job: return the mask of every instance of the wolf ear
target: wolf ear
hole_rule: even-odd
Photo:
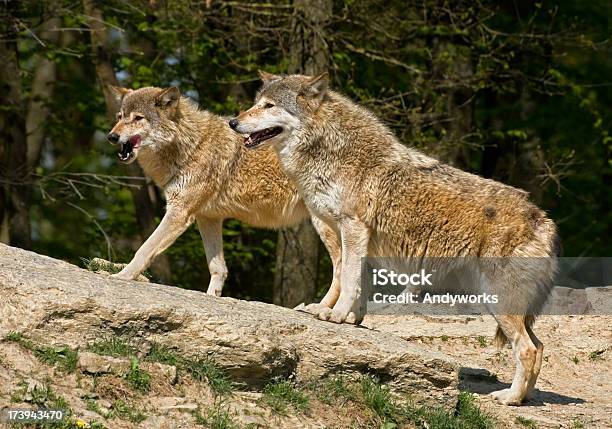
[[[115,86],[111,85],[107,85],[107,87],[110,92],[114,98],[117,105],[121,105],[122,100],[125,95],[130,92],[131,92],[131,89],[120,87]]]
[[[164,109],[172,106],[176,104],[180,97],[180,90],[176,87],[171,87],[161,90],[160,92],[156,97],[155,105],[159,107]]]
[[[280,76],[272,74],[262,70],[258,70],[258,72],[259,76],[264,83],[270,82],[274,80],[277,80],[281,78]]]
[[[302,89],[303,94],[309,99],[321,101],[325,95],[328,89],[329,81],[329,77],[327,71],[318,75],[310,78],[303,84]]]

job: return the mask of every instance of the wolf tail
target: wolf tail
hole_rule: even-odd
[[[514,252],[514,256],[533,258],[545,258],[542,263],[538,264],[537,269],[538,274],[533,289],[531,290],[534,294],[527,312],[522,317],[524,325],[528,332],[531,332],[531,328],[552,290],[555,274],[557,270],[557,258],[560,252],[560,241],[556,226],[551,220],[543,216],[539,218],[534,231],[534,239],[518,247]],[[498,324],[494,338],[494,342],[499,349],[507,343],[508,338]]]

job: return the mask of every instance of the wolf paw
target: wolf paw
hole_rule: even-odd
[[[326,318],[321,320],[326,320],[335,323],[344,323],[353,324],[357,325],[360,324],[363,318],[358,317],[354,312],[345,313],[338,310],[333,309],[329,309],[328,308],[329,312],[325,312]]]
[[[510,388],[492,392],[491,395],[495,400],[501,404],[506,405],[521,405],[522,399],[519,394],[518,394]]]
[[[122,272],[118,272],[120,273],[116,273],[109,276],[111,278],[121,280],[125,280],[130,281],[128,280],[133,280],[133,276],[130,275]]]
[[[210,295],[220,297],[222,294],[222,287],[223,286],[219,287],[215,285],[210,285],[207,290],[207,294]]]
[[[303,303],[293,308],[295,309],[295,310],[308,313],[317,316],[322,312],[324,312],[330,308],[326,306],[319,303],[312,303],[308,305],[306,305]]]

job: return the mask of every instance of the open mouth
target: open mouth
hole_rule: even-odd
[[[132,136],[128,141],[121,143],[121,148],[118,154],[120,161],[124,163],[128,163],[132,162],[136,155],[135,151],[140,145],[141,140],[140,136]]]
[[[274,127],[270,128],[267,128],[253,133],[249,135],[245,138],[244,143],[247,148],[253,148],[257,146],[266,140],[270,139],[278,135],[283,131],[282,127]]]

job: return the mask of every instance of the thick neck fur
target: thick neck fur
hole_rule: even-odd
[[[304,119],[299,129],[294,132],[281,147],[277,147],[279,155],[288,174],[293,175],[291,166],[294,156],[305,156],[314,158],[331,154],[338,156],[347,155],[346,151],[368,151],[367,159],[383,162],[404,161],[409,160],[412,165],[426,167],[437,165],[438,161],[425,155],[414,149],[406,147],[399,142],[390,129],[386,126],[370,111],[358,105],[339,93],[329,91],[325,99],[318,109]]]
[[[143,147],[137,158],[145,173],[153,179],[158,186],[165,187],[169,182],[188,171],[186,167],[202,143],[202,130],[207,128],[207,123],[219,118],[206,111],[200,110],[197,105],[185,97],[180,97],[177,116],[175,120],[162,120],[158,124],[149,138],[154,142],[149,146]]]

